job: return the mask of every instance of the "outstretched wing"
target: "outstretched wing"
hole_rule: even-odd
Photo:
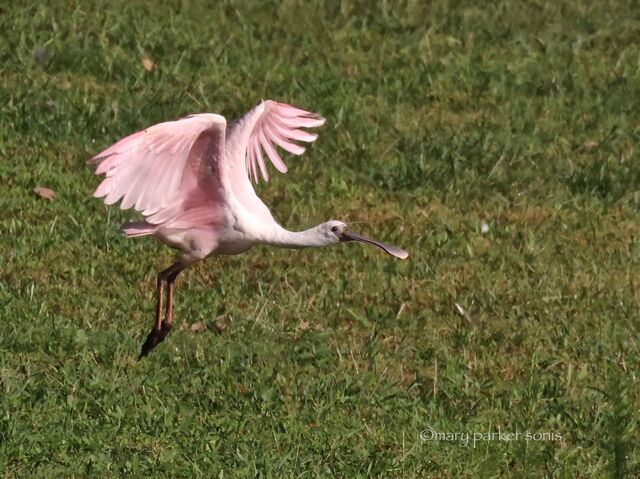
[[[224,188],[220,176],[220,165],[224,158],[224,150],[226,123],[224,117],[214,114],[198,114],[174,121],[161,123],[122,139],[93,158],[90,162],[97,164],[96,175],[105,174],[105,178],[94,193],[93,197],[104,197],[105,204],[112,204],[122,200],[120,207],[124,209],[134,208],[145,216],[147,221],[151,224],[197,222],[209,217],[224,198]]]
[[[268,157],[271,162],[278,171],[286,173],[288,169],[276,150],[276,146],[295,155],[302,155],[306,149],[294,141],[313,142],[318,136],[300,129],[318,127],[324,124],[325,119],[316,114],[282,103],[268,100],[262,102],[241,118],[237,120],[229,127],[228,136],[233,149],[233,158],[244,160],[247,175],[253,178],[254,182],[258,182],[258,169],[266,182],[270,178],[265,163],[264,156]],[[237,174],[239,165],[235,164],[233,174]]]

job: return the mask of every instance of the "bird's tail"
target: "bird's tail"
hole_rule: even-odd
[[[145,221],[141,221],[139,222],[129,222],[125,223],[121,226],[121,230],[124,235],[128,237],[136,237],[154,234],[158,226],[149,223]]]

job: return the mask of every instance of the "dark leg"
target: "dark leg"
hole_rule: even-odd
[[[176,278],[183,269],[179,269],[172,272],[167,276],[167,299],[165,320],[162,324],[162,328],[167,330],[167,334],[171,330],[173,322],[173,300],[174,286]]]
[[[159,273],[157,279],[157,293],[156,314],[153,327],[141,349],[139,359],[143,358],[156,346],[163,341],[171,329],[173,320],[172,310],[173,302],[172,300],[174,284],[177,275],[182,271],[183,267],[180,262],[176,262],[168,268]],[[168,295],[166,315],[164,321],[162,321],[163,297],[163,284],[167,282]]]

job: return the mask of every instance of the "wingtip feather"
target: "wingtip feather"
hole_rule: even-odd
[[[280,156],[276,146],[294,155],[302,155],[307,149],[293,141],[314,142],[319,135],[307,132],[302,128],[315,128],[324,125],[326,119],[317,114],[284,103],[280,103],[272,100],[263,100],[250,112],[254,122],[245,155],[247,177],[257,182],[259,169],[264,180],[268,181],[269,177],[263,154],[267,156],[275,168],[285,174],[289,169]]]

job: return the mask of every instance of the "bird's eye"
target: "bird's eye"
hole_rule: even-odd
[[[336,232],[338,231],[338,227],[336,226],[335,226],[331,228],[331,231],[335,233]]]

